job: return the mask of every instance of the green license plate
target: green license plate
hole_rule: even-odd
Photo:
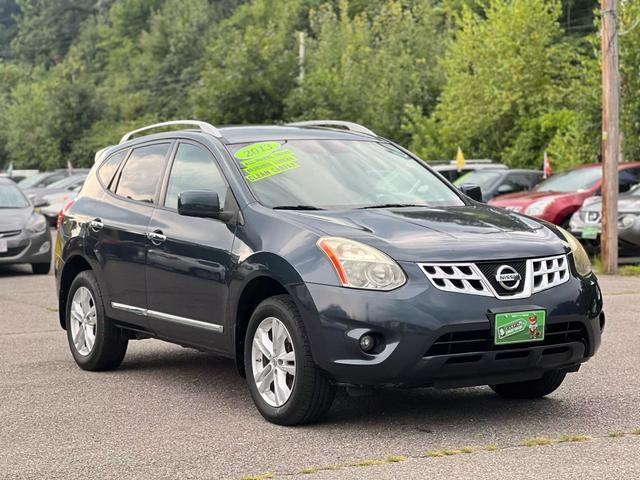
[[[582,231],[582,238],[587,239],[597,239],[598,235],[599,235],[600,231],[599,227],[585,227]]]
[[[501,345],[537,341],[542,341],[544,338],[546,315],[546,310],[530,310],[510,313],[499,313],[495,314],[495,329],[494,344]]]

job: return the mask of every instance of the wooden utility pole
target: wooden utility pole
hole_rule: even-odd
[[[619,129],[619,71],[618,48],[617,15],[617,0],[602,0],[601,6],[602,26],[601,30],[603,103],[602,118],[602,137],[603,177],[601,193],[602,199],[601,263],[603,273],[612,274],[617,273],[618,267],[618,246],[617,213],[619,185],[618,166],[620,150]]]

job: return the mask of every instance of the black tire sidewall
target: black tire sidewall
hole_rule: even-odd
[[[258,306],[250,319],[245,340],[244,357],[247,382],[257,408],[264,417],[279,424],[278,420],[295,416],[301,407],[301,398],[305,384],[306,377],[314,374],[306,368],[307,360],[304,355],[308,343],[306,332],[302,332],[294,318],[297,312],[292,312],[286,303],[273,299],[269,299]],[[267,317],[275,317],[285,325],[292,339],[295,354],[296,370],[295,380],[292,392],[286,403],[279,407],[273,407],[266,402],[258,391],[254,380],[252,366],[252,346],[254,333],[261,322]]]

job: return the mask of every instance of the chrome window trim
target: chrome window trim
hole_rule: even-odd
[[[143,316],[151,317],[162,320],[177,323],[184,325],[213,331],[217,333],[223,333],[224,327],[218,324],[210,323],[166,313],[142,308],[115,302],[111,302],[112,308],[138,315]]]

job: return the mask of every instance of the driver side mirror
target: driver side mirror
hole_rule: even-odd
[[[178,214],[185,216],[208,218],[220,218],[222,211],[220,205],[218,193],[211,191],[185,191],[178,194]]]
[[[483,202],[481,187],[477,185],[473,184],[467,183],[460,185],[459,189],[466,195],[472,199],[478,202]]]

